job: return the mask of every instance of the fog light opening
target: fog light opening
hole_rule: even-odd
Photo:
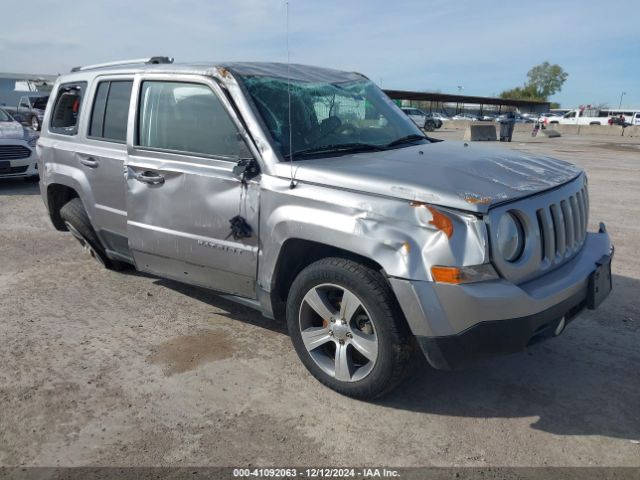
[[[565,317],[563,316],[557,326],[554,333],[554,336],[557,336],[561,334],[565,327],[566,326]]]

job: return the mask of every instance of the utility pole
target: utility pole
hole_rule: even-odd
[[[619,105],[619,109],[621,108],[622,100],[624,95],[626,95],[626,92],[623,91],[621,94],[620,99]]]

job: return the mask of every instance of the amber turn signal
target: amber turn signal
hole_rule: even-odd
[[[432,277],[434,282],[454,284],[471,283],[484,281],[495,280],[499,278],[498,274],[490,264],[483,264],[479,265],[458,267],[444,266],[431,266]]]
[[[464,282],[464,275],[460,268],[455,267],[433,266],[431,269],[431,271],[434,281],[442,283],[460,284]]]

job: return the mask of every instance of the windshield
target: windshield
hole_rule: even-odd
[[[0,110],[0,122],[9,122],[13,121],[12,119],[7,112],[1,109]]]
[[[338,153],[347,153],[359,150],[383,150],[387,148],[399,148],[413,142],[425,142],[422,132],[377,86],[367,79],[334,83],[291,80],[290,85],[292,131],[289,130],[288,85],[286,77],[244,76],[244,82],[270,133],[285,159],[289,159],[290,141],[294,159]]]

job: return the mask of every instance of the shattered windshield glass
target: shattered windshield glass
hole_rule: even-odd
[[[261,115],[263,120],[285,159],[289,159],[291,149],[294,160],[298,159],[363,151],[385,150],[389,148],[400,148],[414,142],[426,142],[421,131],[377,86],[367,79],[362,79],[334,83],[291,80],[289,86],[286,78],[256,75],[243,77],[243,81]],[[292,109],[289,113],[289,95]]]

